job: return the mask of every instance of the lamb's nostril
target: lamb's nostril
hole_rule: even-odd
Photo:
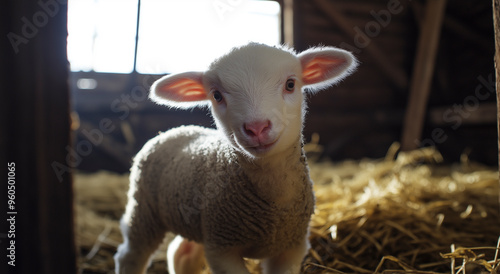
[[[247,135],[253,137],[257,137],[268,131],[271,127],[271,123],[268,119],[264,121],[256,121],[244,124],[244,130]]]

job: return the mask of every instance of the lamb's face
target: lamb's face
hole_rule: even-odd
[[[300,62],[296,56],[288,52],[279,49],[258,45],[236,50],[216,61],[205,74],[203,80],[205,89],[211,101],[213,116],[218,128],[223,131],[226,136],[236,148],[250,157],[262,157],[281,152],[297,144],[301,134],[304,106],[302,90],[301,75],[302,71]]]
[[[154,83],[150,97],[153,101],[172,107],[183,108],[211,105],[212,113],[217,126],[227,137],[236,148],[250,157],[264,157],[278,153],[298,144],[301,134],[305,106],[302,90],[304,85],[311,93],[336,83],[351,73],[356,68],[356,60],[349,52],[332,47],[312,48],[298,54],[260,44],[251,43],[247,45],[237,48],[214,62],[206,72],[187,72],[165,76]]]

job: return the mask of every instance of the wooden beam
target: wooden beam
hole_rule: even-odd
[[[293,47],[294,45],[293,40],[294,42],[294,20],[293,16],[294,16],[293,12],[294,6],[293,0],[283,0],[281,3],[283,8],[282,17],[282,40],[284,44],[288,45]]]
[[[433,108],[428,111],[429,115],[429,122],[431,126],[449,127],[456,128],[462,125],[491,125],[497,123],[497,107],[496,103],[491,102],[481,102],[475,111],[468,113],[470,115],[462,116],[459,124],[456,120],[450,121],[445,119],[446,115],[452,108],[451,106],[439,107]]]
[[[430,89],[433,75],[440,34],[446,6],[446,0],[428,0],[426,4],[424,22],[423,27],[420,33],[410,86],[410,93],[403,127],[402,140],[402,150],[410,150],[418,147],[422,132],[425,117],[427,102],[430,93]]]
[[[497,106],[497,126],[498,134],[499,164],[499,170],[500,168],[500,90],[500,33],[500,0],[493,0],[493,19],[494,25],[495,47],[496,50],[494,60],[495,58],[496,82]]]
[[[11,185],[15,186],[15,196],[7,197],[7,179],[0,196],[0,203],[4,206],[1,212],[0,236],[1,258],[0,273],[38,273],[42,274],[65,273],[76,273],[76,252],[73,229],[73,203],[71,173],[67,170],[58,177],[50,164],[57,162],[65,165],[68,153],[66,149],[70,144],[69,91],[68,82],[68,63],[66,51],[67,37],[67,5],[66,1],[40,1],[20,0],[5,2],[0,11],[1,28],[4,34],[4,41],[0,46],[2,57],[0,64],[0,84],[2,88],[2,103],[0,109],[0,116],[4,117],[0,145],[2,156],[3,176],[7,177],[7,163],[14,163],[15,175]],[[7,199],[12,199],[16,203],[8,210],[17,214],[7,213]],[[5,221],[10,216],[16,220],[11,223]],[[13,231],[8,239],[5,234],[9,229]],[[14,258],[14,265],[6,264]],[[14,250],[7,250],[12,243]],[[6,252],[15,256],[6,257]]]
[[[401,67],[399,68],[390,62],[390,60],[387,56],[376,44],[372,39],[370,44],[362,49],[367,51],[371,57],[372,57],[383,73],[389,77],[397,88],[402,89],[406,89],[408,85],[408,78]],[[320,10],[327,14],[330,20],[339,27],[342,31],[348,35],[354,40],[355,36],[353,30],[353,26],[337,9],[332,1],[322,0],[316,0],[314,1]]]

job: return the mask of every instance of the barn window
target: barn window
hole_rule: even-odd
[[[133,0],[107,1],[103,1],[69,0],[68,17],[68,58],[70,62],[72,71],[89,71],[104,72],[129,73],[133,71],[135,38],[136,34],[137,2]]]
[[[69,0],[68,17],[68,58],[73,72],[127,73],[136,72],[143,74],[161,74],[179,71],[205,68],[209,62],[232,47],[252,41],[273,45],[280,43],[280,5],[274,1],[241,1],[216,0],[212,1],[190,0],[172,0],[168,1],[156,0]]]
[[[102,120],[111,121],[114,130],[105,135],[79,163],[78,169],[89,171],[105,169],[121,172],[129,170],[130,160],[144,143],[158,132],[184,123],[196,123],[210,126],[206,113],[202,110],[194,110],[188,115],[184,114],[177,117],[166,108],[160,108],[148,100],[147,94],[152,83],[162,75],[177,72],[205,69],[213,60],[233,47],[252,41],[273,45],[279,44],[284,40],[282,8],[284,1],[262,0],[68,0],[68,58],[71,70],[70,84],[75,121],[76,142],[93,142],[85,133],[94,129],[99,131]]]

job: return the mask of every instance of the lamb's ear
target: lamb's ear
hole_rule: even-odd
[[[210,102],[207,97],[207,93],[204,88],[202,78],[204,73],[200,72],[184,72],[186,73],[173,74],[163,77],[158,80],[151,86],[150,99],[159,104],[180,108],[187,108],[206,105]]]
[[[320,48],[311,48],[299,54],[298,55],[302,68],[302,79],[304,86],[310,91],[315,91],[332,85],[340,81],[354,71],[357,66],[357,62],[354,56],[350,52],[340,49],[332,47],[324,47]]]

